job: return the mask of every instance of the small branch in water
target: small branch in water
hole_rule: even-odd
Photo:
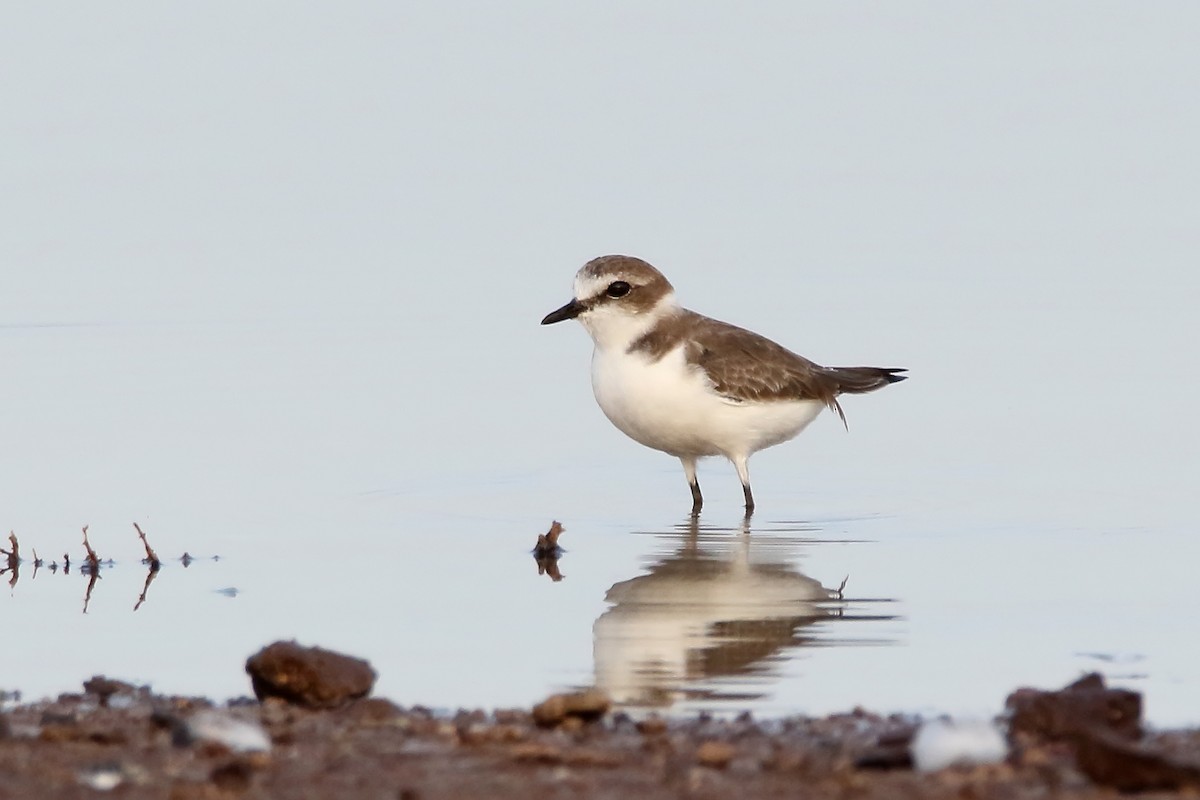
[[[847,584],[849,576],[847,574],[843,579],[837,590],[834,593],[838,600],[844,600],[844,589]]]
[[[10,588],[14,588],[19,578],[19,567],[20,563],[19,552],[19,544],[14,532],[10,532],[9,539],[11,550],[6,550],[0,549],[0,554],[7,556],[7,565],[4,569],[0,569],[0,576],[8,571],[12,573],[9,583]]]
[[[550,528],[546,534],[539,534],[534,550],[536,556],[545,556],[554,554],[556,558],[561,549],[557,543],[564,529],[562,525],[557,521],[552,521]]]
[[[82,529],[83,535],[83,544],[87,553],[87,557],[86,561],[87,565],[92,571],[93,574],[98,574],[100,565],[100,562],[96,553],[90,545],[88,538],[88,525],[84,525]]]
[[[153,573],[161,568],[161,562],[156,553],[149,544],[146,536],[138,524],[134,521],[133,526],[137,532],[146,552],[146,557],[142,562],[148,565]]]
[[[555,582],[561,581],[564,577],[558,568],[558,560],[563,551],[557,542],[564,529],[559,521],[552,521],[550,528],[545,534],[539,534],[533,553],[538,566],[538,575],[546,574]]]

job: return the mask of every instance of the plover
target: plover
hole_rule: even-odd
[[[747,462],[755,452],[794,438],[825,408],[835,410],[845,425],[845,416],[837,398],[844,393],[866,393],[905,379],[903,368],[823,367],[754,332],[698,314],[678,305],[672,284],[648,262],[631,256],[607,255],[588,262],[576,273],[573,299],[541,320],[546,325],[577,318],[595,342],[591,372],[594,395],[603,412],[616,427],[637,442],[680,458],[693,498],[692,514],[698,514],[704,504],[695,469],[700,457],[721,455],[732,461],[743,487],[747,516],[755,508]]]

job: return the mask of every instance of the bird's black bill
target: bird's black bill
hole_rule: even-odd
[[[582,304],[573,298],[570,302],[550,313],[541,322],[542,326],[576,318],[578,316],[586,310],[586,306]]]

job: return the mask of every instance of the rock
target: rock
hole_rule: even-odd
[[[663,718],[656,715],[652,715],[640,721],[636,724],[636,728],[643,736],[655,736],[663,734],[667,732],[668,728],[667,722]]]
[[[108,678],[104,676],[97,675],[82,683],[85,693],[97,697],[101,706],[108,707],[110,698],[114,695],[132,695],[137,691],[136,687],[128,683]]]
[[[569,718],[573,718],[585,723],[599,719],[611,708],[611,701],[606,693],[598,689],[591,688],[580,692],[557,694],[551,696],[532,709],[532,718],[541,727],[555,727]]]
[[[259,700],[276,697],[293,704],[313,709],[326,709],[338,707],[350,701],[369,695],[377,675],[367,661],[316,647],[304,648],[293,642],[281,642],[270,644],[248,659],[245,668],[251,679],[253,689]]]
[[[215,743],[223,746],[233,752],[268,752],[271,747],[271,740],[260,724],[239,719],[228,712],[216,709],[206,709],[198,712],[186,721],[186,730],[191,741]]]
[[[1141,695],[1133,691],[1107,688],[1100,674],[1092,673],[1058,691],[1044,691],[1026,688],[1018,689],[1007,698],[1006,706],[1010,714],[1010,733],[1015,734],[1026,734],[1038,740],[1049,741],[1067,740],[1080,731],[1091,730],[1107,730],[1122,738],[1137,739],[1141,737]]]
[[[915,734],[910,748],[915,769],[922,772],[936,771],[951,766],[970,766],[999,763],[1007,757],[1008,746],[1000,730],[990,721],[968,720],[932,719],[922,724]]]
[[[1075,740],[1076,761],[1081,771],[1097,784],[1114,788],[1122,792],[1161,791],[1178,791],[1185,788],[1200,789],[1200,760],[1185,761],[1171,757],[1150,747],[1131,742],[1117,734],[1104,730],[1077,733]]]
[[[727,767],[737,753],[734,746],[726,742],[710,740],[703,742],[696,750],[696,760],[700,765],[719,769]]]
[[[344,713],[359,724],[376,725],[388,724],[401,716],[403,712],[401,708],[391,701],[383,698],[365,698],[354,702],[348,706]]]
[[[874,770],[910,769],[914,766],[911,747],[917,728],[906,724],[904,727],[881,734],[874,745],[868,748],[855,759],[854,764],[856,768]]]
[[[538,743],[524,743],[516,745],[510,749],[511,756],[514,760],[544,764],[556,764],[562,762],[563,754],[561,749],[553,745]]]
[[[117,762],[95,765],[80,771],[77,776],[80,784],[95,791],[108,792],[119,786],[126,780],[122,766]]]

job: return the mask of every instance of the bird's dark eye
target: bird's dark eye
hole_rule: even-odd
[[[619,298],[624,296],[629,293],[631,289],[631,285],[624,281],[616,281],[607,286],[606,295],[611,298]]]

